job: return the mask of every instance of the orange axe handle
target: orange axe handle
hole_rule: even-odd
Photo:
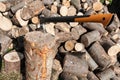
[[[50,22],[94,22],[101,23],[105,26],[107,26],[112,22],[114,15],[112,14],[98,14],[94,15],[90,15],[76,16],[69,16],[55,17],[40,17],[40,21],[41,23]]]

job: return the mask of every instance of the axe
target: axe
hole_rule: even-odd
[[[114,15],[109,13],[110,14],[105,13],[107,14],[102,14],[90,15],[76,16],[69,16],[55,17],[40,17],[39,15],[40,23],[53,22],[93,22],[102,23],[105,28],[107,26],[113,21]]]

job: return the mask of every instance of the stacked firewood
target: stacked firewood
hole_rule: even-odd
[[[114,14],[114,20],[110,25],[105,28],[101,23],[93,23],[89,22],[85,23],[73,22],[62,22],[52,23],[54,22],[40,24],[39,16],[49,17],[64,16],[89,15],[93,15],[103,13],[109,13],[107,6],[110,3],[106,0],[104,4],[99,1],[101,0],[6,0],[0,2],[0,52],[5,64],[4,70],[8,73],[13,71],[20,72],[21,66],[21,62],[25,63],[25,69],[21,71],[26,73],[26,80],[59,80],[57,79],[64,80],[120,80],[120,53],[119,55],[120,49],[120,23],[118,18],[116,14]]]

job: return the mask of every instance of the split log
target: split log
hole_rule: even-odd
[[[41,12],[45,7],[43,3],[41,2],[43,1],[37,0],[35,1],[34,1],[29,4],[25,7],[23,9],[21,12],[21,15],[22,19],[27,20],[31,18],[36,15],[40,14]]]
[[[67,7],[70,7],[70,1],[68,0],[62,0],[62,4]]]
[[[109,80],[116,76],[114,72],[111,68],[109,68],[105,70],[97,74],[96,74],[99,78],[101,80]]]
[[[51,8],[51,12],[53,13],[57,13],[58,11],[58,9],[56,5],[52,5]]]
[[[5,4],[1,2],[0,3],[0,12],[5,12],[7,8]]]
[[[49,33],[53,35],[55,35],[55,27],[54,29],[55,24],[53,23],[48,23],[50,24],[45,24],[44,26],[47,33]]]
[[[120,44],[117,44],[113,46],[109,49],[108,54],[109,56],[113,56],[118,54],[120,51]]]
[[[99,42],[95,42],[89,49],[90,50],[88,50],[91,56],[99,66],[101,69],[104,69],[110,66],[111,63],[110,58],[107,54],[103,48],[100,44]]]
[[[77,11],[75,7],[74,6],[70,6],[68,9],[68,14],[66,15],[71,16],[75,16]]]
[[[85,48],[84,44],[80,43],[75,43],[75,51],[81,51],[85,49]]]
[[[87,76],[88,80],[99,80],[97,76],[92,72],[89,72]]]
[[[63,80],[80,80],[77,78],[78,77],[73,74],[66,72],[62,72],[60,76],[60,79]]]
[[[11,20],[3,16],[0,16],[0,29],[2,29],[4,31],[8,31],[12,29],[12,24]]]
[[[62,68],[60,62],[56,59],[54,59],[53,64],[52,71],[52,75],[50,80],[58,80],[59,76],[62,71]]]
[[[68,8],[65,6],[61,6],[60,10],[60,14],[63,16],[67,16],[68,12]]]
[[[100,32],[101,34],[105,36],[109,34],[108,33],[105,29],[101,23],[84,23],[83,26],[88,29],[91,30],[96,30]]]
[[[29,80],[35,79],[36,80],[50,80],[52,69],[53,60],[57,52],[57,49],[55,37],[54,37],[48,33],[43,33],[39,31],[32,31],[34,32],[27,33],[25,36],[25,49],[26,65],[26,79]]]
[[[86,10],[88,10],[86,9],[90,6],[89,5],[87,2],[83,4],[83,9]]]
[[[65,49],[65,50],[70,51],[72,51],[73,50],[75,45],[75,41],[73,40],[69,40],[67,41],[66,41],[64,45]]]
[[[78,40],[82,34],[86,33],[88,31],[80,25],[77,26],[72,28],[70,32],[71,32],[72,35],[74,40]]]
[[[15,51],[11,51],[13,52],[10,52],[5,55],[4,56],[4,64],[5,62],[4,66],[6,66],[4,68],[5,72],[10,73],[15,72],[16,73],[20,73],[21,65],[21,61],[24,57],[23,54]]]
[[[60,31],[69,32],[70,32],[70,28],[72,28],[66,23],[56,23],[55,26],[55,28],[59,29]]]
[[[70,24],[69,22],[70,26],[74,27],[78,26],[79,23],[77,22],[70,22]]]
[[[1,48],[1,52],[4,53],[5,53],[12,42],[12,38],[11,40],[8,36],[0,34],[0,38]]]
[[[99,11],[103,9],[103,5],[100,1],[96,1],[98,2],[93,3],[93,7],[94,11]]]
[[[17,12],[15,13],[15,17],[21,26],[27,26],[28,22],[28,20],[26,20],[26,21],[21,18],[21,13],[22,9],[21,9],[17,10]]]
[[[90,71],[93,71],[98,68],[98,65],[97,64],[90,55],[87,51],[88,50],[83,49],[85,50],[82,50],[81,52],[86,54],[86,60]]]
[[[95,30],[96,31],[92,31],[85,34],[81,36],[81,44],[82,42],[85,46],[86,47],[87,47],[94,42],[100,40],[100,36],[101,37],[99,32]]]
[[[70,53],[66,54],[66,55],[64,59],[63,69],[64,71],[72,74],[80,77],[86,77],[88,72],[88,66],[86,60],[85,54],[82,54],[78,52],[74,52],[76,53]]]

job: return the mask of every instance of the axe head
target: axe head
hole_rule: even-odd
[[[104,14],[104,16],[101,22],[105,27],[110,25],[112,22],[114,18],[114,15],[112,14]]]

